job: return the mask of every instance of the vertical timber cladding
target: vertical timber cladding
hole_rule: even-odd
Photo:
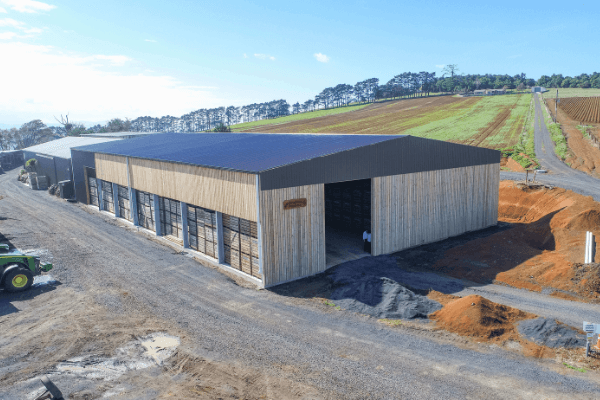
[[[195,250],[214,258],[218,259],[217,219],[215,211],[210,210],[199,207],[188,205],[188,237],[190,247]]]
[[[373,255],[385,254],[458,235],[467,232],[495,225],[498,218],[499,180],[499,164],[485,164],[483,165],[381,177],[372,179]]]
[[[183,239],[182,224],[181,205],[179,201],[163,197],[159,197],[159,207],[160,215],[161,233],[162,235],[175,237],[179,239]]]
[[[143,227],[152,231],[155,231],[156,229],[154,222],[154,195],[143,191],[136,190],[137,211],[138,215],[138,221],[139,225]]]
[[[269,286],[321,272],[326,269],[325,234],[324,184],[316,184],[289,188],[260,191],[260,211],[262,238],[263,272],[265,286]],[[306,199],[306,206],[284,209],[284,202],[299,199]]]
[[[145,191],[192,205],[224,213],[256,222],[256,175],[247,173],[201,167],[197,166],[133,158],[129,158],[131,186],[135,189]]]
[[[103,210],[108,211],[114,213],[115,209],[112,183],[102,180],[101,185],[103,204]]]
[[[256,222],[226,214],[222,214],[223,228],[224,261],[232,267],[258,278],[262,278],[259,272],[258,231]]]

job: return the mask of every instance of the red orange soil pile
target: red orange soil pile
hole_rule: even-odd
[[[463,336],[472,337],[490,341],[504,341],[510,338],[518,338],[518,334],[515,323],[521,320],[535,318],[536,316],[511,307],[498,304],[477,295],[472,295],[454,300],[448,303],[440,310],[430,315],[430,319],[437,321],[436,326]]]
[[[503,169],[507,169],[513,172],[525,172],[525,168],[522,167],[518,162],[513,159],[509,157],[503,157],[501,160],[501,164],[500,164]]]
[[[478,282],[498,281],[516,287],[539,291],[545,287],[549,287],[567,291],[587,299],[600,299],[600,265],[584,266],[580,264],[583,260],[585,243],[585,231],[592,231],[596,237],[597,248],[600,235],[600,204],[587,197],[563,189],[531,188],[521,188],[511,181],[503,181],[500,185],[499,220],[512,223],[514,227],[485,238],[478,239],[447,251],[444,258],[435,263],[433,268],[449,275]]]

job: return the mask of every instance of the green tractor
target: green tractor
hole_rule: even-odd
[[[42,273],[49,271],[53,268],[52,264],[40,262],[40,257],[29,255],[25,255],[15,250],[11,251],[8,244],[0,244],[0,285],[6,290],[12,292],[17,292],[24,291],[30,288],[33,283],[33,277]]]

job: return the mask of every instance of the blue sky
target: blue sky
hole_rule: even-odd
[[[312,98],[325,87],[375,77],[385,82],[396,74],[407,71],[440,71],[445,63],[458,64],[461,73],[524,73],[536,79],[543,74],[561,73],[571,75],[600,70],[598,51],[598,21],[600,6],[594,2],[508,1],[489,3],[478,1],[315,1],[290,2],[272,1],[145,1],[0,0],[0,74],[1,78],[0,126],[19,125],[37,117],[52,125],[54,116],[69,112],[72,119],[90,124],[118,117],[181,115],[199,108],[245,104],[283,98],[292,103]]]

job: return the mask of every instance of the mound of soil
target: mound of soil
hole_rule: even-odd
[[[388,278],[371,276],[364,279],[358,280],[337,289],[332,293],[331,298],[341,308],[380,318],[405,319],[426,318],[431,313],[443,308],[439,303],[421,295],[416,294],[397,282]]]
[[[558,323],[556,320],[549,320],[540,316],[540,318],[525,320],[518,323],[518,331],[523,337],[539,345],[554,348],[581,348],[585,346],[586,340],[585,335],[580,333],[575,329],[566,325]]]
[[[542,187],[535,188],[519,187],[511,181],[504,181],[500,183],[499,221],[514,224],[512,228],[481,239],[477,239],[447,251],[444,256],[433,265],[433,269],[458,278],[464,278],[480,283],[501,282],[516,287],[539,291],[546,287],[575,293],[588,299],[598,299],[600,295],[600,284],[597,275],[592,268],[583,268],[580,264],[583,260],[586,231],[592,231],[596,238],[596,247],[600,250],[600,204],[587,197],[559,188],[550,189]]]
[[[522,320],[535,317],[536,316],[511,307],[498,304],[477,295],[470,295],[447,303],[442,309],[432,314],[429,318],[436,321],[436,326],[463,336],[473,337],[490,341],[503,341],[516,336],[515,323]]]
[[[506,167],[510,169],[510,171],[517,172],[525,172],[525,168],[522,167],[518,162],[513,159],[509,157],[506,164]]]

